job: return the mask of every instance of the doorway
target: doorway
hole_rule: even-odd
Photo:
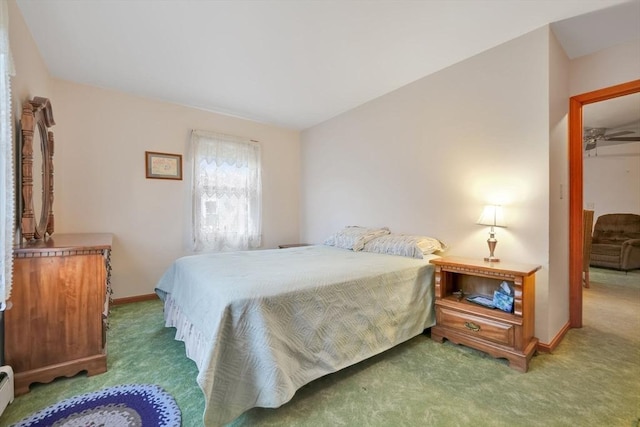
[[[634,93],[640,92],[640,79],[630,82],[570,97],[569,120],[569,251],[569,302],[570,326],[574,328],[582,328],[582,273],[583,259],[582,249],[583,239],[582,235],[583,189],[583,138],[582,109],[585,105]]]

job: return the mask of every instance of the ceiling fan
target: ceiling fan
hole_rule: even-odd
[[[599,146],[607,146],[639,141],[640,141],[640,135],[630,136],[622,136],[624,135],[635,134],[636,132],[629,130],[624,130],[607,134],[608,128],[584,128],[583,140],[585,151],[589,151],[598,147]]]

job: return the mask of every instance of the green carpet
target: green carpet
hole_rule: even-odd
[[[507,367],[506,361],[492,358],[474,350],[447,342],[439,344],[422,335],[364,362],[313,382],[302,388],[290,402],[277,409],[253,409],[240,416],[230,426],[557,426],[638,426],[640,411],[640,283],[625,286],[600,284],[592,280],[592,287],[584,294],[584,328],[570,330],[554,354],[539,354],[532,359],[529,372],[523,375]],[[139,382],[160,385],[174,397],[181,408],[184,426],[202,426],[204,399],[195,381],[197,371],[194,363],[186,358],[183,344],[172,339],[176,330],[163,327],[162,306],[158,300],[113,307],[108,338],[108,373],[90,377],[81,374],[72,378],[61,378],[49,384],[33,385],[29,394],[17,398],[0,418],[0,426],[7,426],[27,415],[65,398],[118,384]]]
[[[590,273],[590,281],[592,281],[603,284],[618,285],[634,287],[640,286],[640,269],[628,271],[628,272],[602,268],[590,267],[589,271]]]

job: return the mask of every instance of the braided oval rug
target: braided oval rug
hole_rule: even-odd
[[[129,385],[120,385],[66,399],[33,414],[14,425],[14,427],[78,427],[83,426],[118,427],[179,427],[181,423],[181,412],[173,397],[160,387],[156,385],[148,385],[133,384]]]

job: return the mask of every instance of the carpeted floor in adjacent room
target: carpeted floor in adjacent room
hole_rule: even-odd
[[[253,409],[239,417],[230,426],[582,426],[637,426],[640,415],[640,271],[625,273],[591,270],[591,288],[584,291],[584,328],[571,330],[553,354],[539,354],[533,358],[528,373],[522,374],[510,369],[504,360],[494,359],[474,350],[447,342],[439,344],[422,335],[364,362],[313,382],[299,390],[291,402],[277,409]],[[33,385],[29,394],[17,398],[0,418],[0,426],[10,425],[33,412],[65,398],[117,384],[132,383],[158,384],[172,394],[181,408],[184,426],[202,426],[203,396],[195,381],[197,371],[194,363],[186,358],[183,344],[173,339],[175,330],[163,327],[162,305],[158,300],[113,307],[108,338],[108,373],[91,377],[81,374],[72,378],[61,378],[49,384]]]

